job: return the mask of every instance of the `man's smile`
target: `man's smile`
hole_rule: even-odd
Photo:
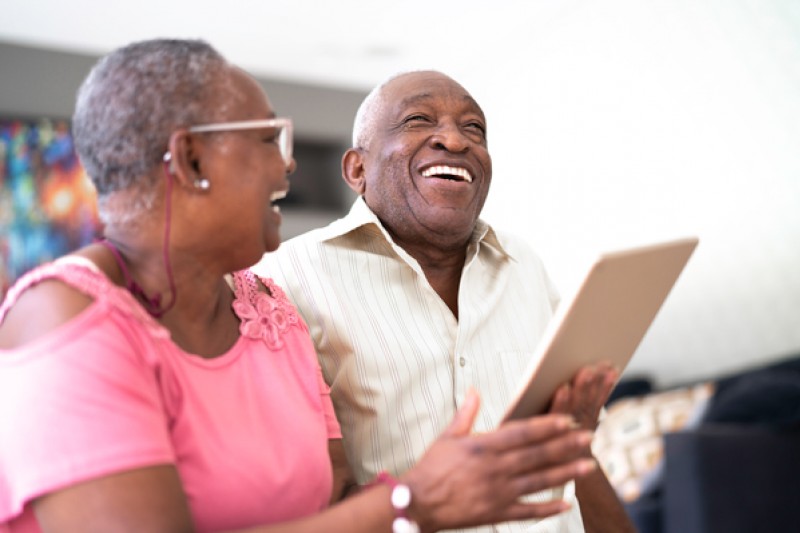
[[[473,183],[473,175],[465,168],[446,165],[436,165],[428,168],[421,172],[421,175],[425,177],[434,177],[458,181],[465,181],[469,183]]]

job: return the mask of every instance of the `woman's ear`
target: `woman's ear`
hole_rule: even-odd
[[[344,154],[342,160],[342,177],[351,189],[359,195],[364,195],[366,188],[365,171],[363,153],[360,149],[350,148]]]
[[[168,170],[177,183],[188,188],[196,189],[201,188],[197,184],[201,182],[204,178],[201,173],[199,146],[193,142],[192,137],[186,129],[178,129],[171,134],[169,140],[169,155]]]

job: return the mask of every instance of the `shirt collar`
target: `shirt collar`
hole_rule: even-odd
[[[366,203],[363,196],[359,196],[354,203],[346,216],[335,221],[325,228],[324,241],[329,241],[357,231],[362,231],[382,236],[385,241],[395,246],[393,239],[375,214]],[[503,256],[515,260],[513,256],[504,248],[493,228],[480,218],[476,223],[470,241],[470,247],[477,243],[484,244],[493,248]]]

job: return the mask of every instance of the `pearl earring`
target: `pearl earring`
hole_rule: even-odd
[[[167,170],[169,174],[174,174],[175,172],[175,166],[174,161],[172,161],[171,153],[168,150],[163,156],[163,161]]]
[[[208,179],[204,178],[199,178],[194,180],[193,184],[195,188],[205,191],[209,189],[210,187],[210,182]]]

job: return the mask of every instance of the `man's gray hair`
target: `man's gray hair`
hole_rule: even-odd
[[[139,185],[145,197],[157,178],[147,178],[153,167],[159,164],[168,148],[169,136],[178,127],[213,121],[215,110],[212,104],[229,63],[208,43],[197,40],[173,40],[159,39],[130,44],[107,55],[95,65],[79,89],[72,126],[77,152],[101,199],[111,193]]]
[[[352,144],[353,148],[357,148],[366,149],[369,140],[372,136],[374,132],[374,121],[375,115],[382,103],[383,91],[386,86],[395,80],[406,75],[418,72],[424,72],[424,70],[414,70],[397,73],[392,75],[373,88],[360,105],[355,116],[352,134]]]
[[[352,148],[366,149],[370,139],[374,134],[375,124],[375,117],[380,108],[383,103],[383,94],[385,87],[397,79],[412,74],[429,72],[439,74],[451,79],[450,76],[438,70],[432,69],[418,69],[396,73],[387,78],[372,89],[359,106],[355,116],[352,133]]]
[[[367,140],[371,137],[373,128],[372,119],[379,102],[383,88],[390,80],[385,81],[374,87],[364,99],[357,110],[354,121],[352,132],[352,148],[366,148]]]

